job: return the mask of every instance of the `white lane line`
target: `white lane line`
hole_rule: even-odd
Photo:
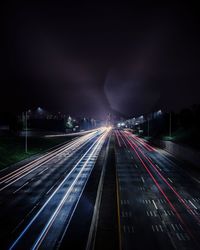
[[[180,229],[177,224],[175,224],[175,228],[179,231],[180,231]]]
[[[179,240],[180,242],[182,240],[179,234],[180,233],[176,233],[177,237]]]
[[[37,249],[40,247],[41,243],[45,237],[49,229],[55,220],[57,215],[61,209],[64,203],[69,196],[70,193],[73,189],[78,180],[79,176],[81,176],[85,166],[87,166],[87,165],[90,160],[91,156],[95,155],[95,159],[97,158],[98,154],[97,152],[99,152],[107,135],[107,133],[105,133],[95,141],[92,145],[83,156],[83,158],[88,151],[89,153],[89,151],[92,147],[93,149],[89,156],[87,156],[87,160],[81,168],[80,172],[78,174],[74,180],[64,196],[56,209],[46,225],[43,229],[38,238],[32,247],[32,250]],[[78,200],[78,202],[80,198],[82,194],[82,192],[79,196]],[[76,210],[73,210],[73,214],[74,212]],[[86,185],[87,181],[85,184]],[[95,142],[95,146],[94,144]],[[77,202],[76,204],[78,204]],[[83,189],[84,191],[84,188]],[[71,218],[70,219],[71,221]]]
[[[145,178],[141,177],[143,183],[145,183],[144,179]]]
[[[11,249],[15,248],[16,245],[24,235],[29,228],[31,227],[34,222],[45,208],[46,208],[47,205],[57,192],[64,183],[71,175],[84,158],[86,157],[88,153],[90,153],[90,157],[92,156],[99,146],[100,142],[101,144],[103,140],[103,138],[106,138],[107,134],[103,134],[103,137],[101,134],[101,137],[97,138],[82,156],[79,160],[62,181],[47,200],[37,212],[28,224],[23,230],[17,238],[12,244],[9,249]],[[56,209],[40,235],[33,248],[36,246],[45,233],[57,213],[62,206],[66,198],[68,198],[69,194],[70,194],[71,190],[79,177],[81,175],[84,168],[84,166],[83,166],[78,174],[67,191]],[[92,148],[92,152],[90,152],[91,150]]]
[[[159,225],[161,231],[163,232],[163,229],[161,225]]]
[[[56,149],[51,152],[50,152],[43,156],[38,158],[30,163],[29,163],[6,175],[0,178],[0,180],[4,180],[2,181],[0,181],[0,183],[4,182],[8,184],[4,186],[0,189],[1,192],[3,190],[25,176],[29,174],[33,171],[37,169],[41,166],[52,160],[56,157],[60,157],[58,156],[64,152],[61,151],[65,151],[67,150],[71,152],[70,149],[78,148],[80,145],[84,145],[87,141],[88,140],[89,141],[94,137],[92,137],[94,132],[89,136],[84,136],[85,138],[78,139],[69,143],[64,145],[63,147]]]
[[[161,168],[156,164],[155,164],[158,169],[162,172]]]
[[[14,195],[16,193],[29,183],[29,181],[26,182],[20,187],[13,192]]]
[[[168,177],[168,180],[172,183],[174,182]]]
[[[134,233],[134,227],[132,226],[127,226],[129,225],[125,226],[127,225],[123,225],[123,229],[124,233]]]
[[[48,168],[49,167],[46,168],[40,172],[39,173],[38,175],[40,175],[45,172]]]
[[[196,215],[198,215],[200,214],[196,211],[198,210],[193,210]]]
[[[189,199],[189,203],[197,210],[197,208]]]
[[[153,203],[157,211],[158,208],[154,200],[152,200]]]
[[[179,222],[179,227],[180,227],[183,232],[184,230],[181,224]]]
[[[175,232],[176,230],[173,224],[171,224],[171,228],[172,227]]]
[[[55,183],[46,193],[46,195],[49,194],[50,191],[55,187],[57,183]]]

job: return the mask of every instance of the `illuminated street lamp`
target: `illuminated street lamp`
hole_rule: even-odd
[[[31,112],[30,108],[29,110],[26,110],[25,113],[25,153],[28,153],[28,140],[27,142],[28,136],[28,120],[27,122],[28,118],[28,113],[32,113]]]
[[[27,127],[27,110],[25,113],[25,153],[27,153],[28,152],[27,147],[27,136],[28,138],[27,132],[28,134]]]
[[[160,110],[158,110],[157,113],[158,115],[162,115],[162,111]]]
[[[169,136],[171,139],[171,111],[169,114]]]
[[[149,136],[149,132],[150,128],[149,125],[150,119],[148,118],[147,122],[148,120],[148,138]]]

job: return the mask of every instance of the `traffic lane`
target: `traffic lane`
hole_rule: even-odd
[[[109,144],[109,137],[104,144],[101,150],[96,162],[93,170],[82,195],[72,218],[70,224],[65,226],[65,230],[67,228],[59,239],[56,246],[60,249],[86,249],[90,228],[94,210],[94,206],[96,206],[95,201],[96,203],[96,197],[98,194],[98,188],[100,177],[102,173],[102,166],[106,160],[106,156],[107,144]]]
[[[175,230],[177,230],[177,225],[179,226],[178,231],[175,236],[181,238],[180,240],[185,240],[185,238],[180,231],[180,226],[177,222],[177,220],[172,221],[171,219],[164,228],[161,218],[159,218],[161,213],[161,207],[166,220],[170,216],[174,215],[172,210],[167,207],[169,206],[160,207],[159,203],[163,203],[166,201],[162,199],[158,199],[158,195],[156,196],[153,194],[155,193],[154,189],[150,195],[150,192],[141,194],[135,194],[135,197],[143,197],[142,199],[136,200],[136,198],[131,199],[129,198],[133,196],[132,192],[126,196],[122,194],[124,198],[121,201],[126,207],[131,205],[133,206],[131,212],[127,211],[122,211],[122,217],[129,217],[133,214],[135,214],[135,223],[136,227],[135,231],[137,235],[136,239],[133,243],[132,237],[130,234],[132,227],[130,224],[129,218],[127,218],[129,223],[123,227],[124,233],[129,233],[127,234],[131,237],[128,249],[132,249],[131,246],[132,243],[137,245],[139,249],[143,249],[147,246],[151,245],[154,250],[156,246],[163,249],[171,249],[172,247],[167,236],[162,232],[166,230],[166,226],[170,225],[172,228],[176,227]],[[124,184],[122,189],[124,192],[124,189],[131,190],[129,186],[125,189]],[[163,240],[165,240],[165,246],[163,246]],[[145,218],[145,216],[149,216],[151,218]],[[158,204],[157,205],[156,209],[154,204]],[[152,236],[151,233],[155,233]],[[152,183],[149,185],[152,186]],[[168,230],[165,232],[168,233]],[[135,205],[140,204],[137,206]]]
[[[43,178],[43,176],[46,176],[48,172],[54,170],[56,173],[57,169],[60,171],[60,169],[66,162],[70,160],[71,157],[77,157],[72,155],[79,154],[80,154],[80,149],[83,153],[88,146],[89,145],[95,141],[96,137],[94,138],[91,139],[93,140],[88,141],[83,145],[82,145],[73,152],[69,154],[69,152],[60,152],[59,154],[49,161],[43,163],[40,167],[41,168],[36,168],[36,169],[17,181],[3,190],[4,191],[6,190],[8,193],[9,191],[13,192],[13,194],[17,193],[18,189],[26,183],[30,183],[30,185],[32,184],[37,177],[38,176],[41,178]]]
[[[6,207],[10,205],[12,206],[12,203],[18,201],[20,197],[23,202],[25,198],[27,198],[27,202],[31,198],[31,203],[33,203],[34,194],[38,194],[38,189],[37,192],[33,192],[35,188],[39,189],[41,194],[44,193],[48,193],[52,187],[52,183],[61,178],[69,172],[73,165],[81,156],[87,148],[89,144],[86,145],[75,152],[77,153],[72,155],[66,156],[62,155],[57,159],[55,159],[45,164],[39,172],[32,173],[28,176],[24,177],[24,179],[17,182],[3,191],[1,193],[0,201],[2,205]],[[26,197],[22,197],[25,195]]]
[[[173,193],[183,206],[186,210],[186,211],[190,213],[190,215],[196,212],[197,208],[191,200],[192,198],[188,191],[188,187],[190,187],[190,192],[195,191],[195,187],[192,186],[190,181],[193,181],[189,178],[188,185],[186,181],[187,180],[182,181],[184,184],[184,186],[181,185],[181,177],[182,177],[181,175],[176,189],[171,179],[169,179],[166,175],[160,168],[157,164],[153,163],[144,153],[141,149],[136,149],[140,152],[144,159],[147,164],[149,164],[149,166],[154,174],[156,174],[159,179],[162,179],[163,183],[167,185]],[[199,225],[200,221],[200,218],[199,220],[198,216],[195,215],[190,217],[195,218]],[[183,192],[183,190],[185,190],[188,192]],[[187,195],[187,196],[185,195],[186,193]],[[192,226],[195,227],[195,225]],[[180,192],[181,190],[181,194]]]
[[[177,236],[178,240],[186,240],[188,237],[187,237],[187,234],[185,236],[182,236],[182,234],[180,236],[179,233],[176,233],[176,236]],[[171,225],[175,225],[172,222]],[[163,189],[164,187],[162,187]],[[165,212],[166,212],[166,211]],[[175,224],[176,225],[176,224]],[[172,226],[173,227],[173,226]],[[155,229],[155,228],[154,228]],[[193,249],[193,248],[192,249]]]
[[[199,183],[198,183],[190,176],[183,170],[182,171],[181,167],[174,164],[170,162],[164,157],[160,154],[159,153],[155,154],[147,154],[160,169],[164,174],[166,174],[169,181],[172,184],[178,189],[180,189],[180,191],[183,191],[187,197],[186,198],[186,199],[190,199],[191,193],[193,197],[197,198],[197,201],[200,197],[200,188]],[[184,187],[185,191],[184,191],[182,187]]]
[[[178,203],[176,205],[178,204],[181,212],[181,216],[179,211],[177,211],[177,206],[175,209],[176,212],[175,213],[179,219],[180,222],[181,220],[184,227],[185,227],[187,232],[190,236],[191,237],[193,237],[194,235],[192,236],[191,229],[192,227],[192,231],[194,232],[196,228],[197,223],[194,223],[193,217],[195,217],[187,213],[189,211],[185,211],[185,207],[181,206],[183,205],[183,202],[179,204],[179,200],[177,200],[177,197],[173,194],[175,193],[171,193],[170,194],[171,190],[169,190],[169,186],[164,186],[167,184],[164,182],[162,182],[163,180],[161,182],[162,187],[161,187],[164,191],[165,189],[165,195],[167,191],[167,197],[169,200],[171,204],[170,206],[173,208],[175,202],[173,201],[178,201]],[[196,244],[198,244],[198,236],[196,236]],[[189,223],[191,227],[189,230],[187,224],[188,223]],[[158,181],[162,179],[160,178],[156,179],[159,180]],[[185,226],[185,221],[187,221],[186,225]],[[150,169],[150,166],[148,166],[148,169]],[[147,161],[146,164],[148,165]],[[136,154],[138,153],[136,152],[135,152]],[[143,160],[145,161],[144,158]],[[198,231],[198,226],[197,229]],[[189,221],[188,219],[189,217]],[[137,149],[138,151],[138,148]]]
[[[32,178],[30,183],[24,186],[18,190],[19,188],[14,186],[10,186],[9,189],[4,190],[1,194],[1,205],[0,209],[1,229],[2,233],[0,237],[1,237],[2,241],[9,238],[10,234],[12,238],[12,235],[20,228],[34,215],[40,206],[42,206],[59,183],[67,174],[73,166],[79,160],[82,155],[87,149],[90,144],[88,144],[81,148],[76,155],[75,153],[70,159],[63,160],[62,164],[55,164],[55,162],[48,162],[49,167],[48,171],[42,173],[42,175],[34,175]]]
[[[17,238],[13,242],[10,248],[17,247],[17,249],[21,249],[25,244],[32,245],[34,249],[39,247],[43,242],[48,245],[48,249],[52,249],[53,247],[48,241],[47,237],[51,231],[55,224],[58,225],[57,230],[53,230],[54,232],[52,239],[56,237],[57,233],[61,231],[65,221],[59,220],[59,216],[63,215],[68,217],[75,203],[79,201],[80,193],[84,188],[84,186],[88,179],[90,175],[85,171],[89,168],[89,174],[91,170],[101,147],[102,141],[106,138],[108,130],[97,138],[97,139],[89,148],[75,166],[68,176],[60,183],[58,187],[34,216],[31,220],[29,224],[22,230]],[[68,200],[73,193],[76,192],[76,196],[75,201],[69,202],[72,200]],[[82,185],[80,189],[75,191],[75,185]],[[72,207],[69,209],[63,209],[68,207]],[[62,222],[62,224],[58,222]]]
[[[59,184],[65,177],[74,164],[79,160],[82,154],[77,154],[71,160],[66,162],[62,164],[62,168],[57,168],[53,167],[49,169],[52,171],[46,173],[44,177],[36,176],[34,182],[29,185],[25,186],[21,189],[13,196],[12,192],[14,189],[9,193],[5,191],[3,197],[1,196],[3,203],[0,208],[1,232],[1,242],[7,239],[19,230],[30,219],[45,202],[56,188]]]
[[[148,148],[145,148],[143,144],[134,139],[134,142],[139,146],[140,146],[143,151],[146,155],[150,157],[153,162],[159,169],[161,171],[167,174],[170,182],[175,184],[176,185],[177,182],[180,183],[184,183],[187,185],[187,189],[192,193],[196,192],[198,195],[200,192],[200,188],[199,183],[196,178],[194,178],[187,172],[182,168],[182,164],[181,167],[176,161],[176,163],[171,159],[172,157],[164,151],[159,149],[148,150]],[[175,177],[174,181],[171,179]],[[180,188],[180,185],[176,186]],[[136,136],[133,137],[136,138]],[[139,140],[142,141],[142,139]],[[177,177],[177,181],[176,180]]]
[[[90,140],[94,139],[97,135],[93,133],[78,139],[63,146],[58,149],[54,150],[50,152],[44,156],[40,157],[32,162],[23,166],[22,166],[18,169],[5,175],[0,178],[0,183],[1,187],[0,188],[0,192],[4,191],[6,189],[17,182],[36,172],[36,173],[46,164],[53,161],[56,163],[60,158],[64,158],[70,154],[74,152],[82,146],[84,146],[84,144],[89,143]]]
[[[141,174],[146,179],[145,173],[138,163],[136,168],[133,164],[128,151],[124,152],[122,148],[120,151],[123,151],[118,153],[116,148],[117,158],[117,168],[119,181],[120,197],[121,222],[122,240],[124,249],[132,249],[133,244],[135,249],[144,249],[151,246],[151,249],[159,249],[160,244],[158,240],[162,241],[165,240],[166,244],[164,249],[170,249],[171,244],[165,234],[158,232],[161,234],[159,239],[156,236],[151,227],[152,223],[152,219],[156,219],[157,215],[153,218],[147,216],[147,204],[143,201],[149,201],[151,194],[155,200],[154,192],[150,192],[146,193],[143,189],[143,182],[141,178]],[[163,225],[159,222],[155,222],[156,225]],[[151,180],[148,188],[152,186]],[[144,189],[148,189],[146,184]]]
[[[161,154],[158,150],[153,153],[147,152],[146,153],[153,161],[160,171],[166,175],[168,180],[173,187],[180,193],[187,205],[188,204],[193,210],[194,208],[193,212],[199,214],[200,204],[200,188],[199,183],[196,178],[194,180],[193,176],[189,175],[182,167],[175,164],[172,160],[167,158],[165,154]]]
[[[153,161],[152,158],[148,156],[146,151],[145,150],[137,149],[142,155],[147,163],[147,160],[152,170],[153,171],[161,177],[165,183],[169,186],[171,190],[173,190],[175,194],[177,193],[176,191],[174,188],[177,183],[177,188],[184,190],[182,189],[185,188],[189,197],[189,191],[191,192],[200,191],[196,184],[191,178],[187,176],[182,173],[183,174],[178,175],[178,171],[174,169],[172,173],[171,172],[170,169],[167,170],[167,162],[165,166],[164,166],[160,164],[158,166],[158,162],[155,160],[157,159],[155,156]],[[169,178],[169,173],[171,173],[172,175],[172,176],[176,175],[176,179],[177,178],[179,179],[174,183],[171,176]],[[180,196],[177,194],[177,196],[181,201],[181,196]],[[179,184],[184,183],[184,187],[181,185]],[[135,143],[133,141],[133,143],[135,147]]]

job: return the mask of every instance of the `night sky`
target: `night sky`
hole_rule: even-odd
[[[147,6],[144,2],[142,6],[136,6],[115,4],[111,5],[89,4],[62,3],[49,1],[45,3],[41,1],[11,1],[4,5],[3,12],[1,47],[1,78],[0,111],[23,110],[39,106],[51,111],[60,111],[76,116],[90,116],[98,118],[104,118],[108,112],[123,114],[131,117],[150,112],[157,109],[170,110],[177,110],[199,102],[200,84],[200,48],[199,14],[197,6],[178,5],[166,6]]]

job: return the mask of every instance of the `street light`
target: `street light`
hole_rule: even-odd
[[[161,109],[160,111],[159,109],[157,112],[158,115],[161,115],[162,113]]]
[[[149,129],[150,131],[149,125],[150,119],[148,118],[147,117],[148,121],[148,138],[149,136]]]
[[[30,108],[29,110],[26,110],[25,113],[25,153],[28,153],[28,113],[32,113],[31,112]]]
[[[27,132],[28,134],[27,127],[27,111],[25,111],[25,153],[27,153],[28,152],[27,147],[27,135],[28,137]]]
[[[169,136],[171,139],[171,111],[169,114]]]

